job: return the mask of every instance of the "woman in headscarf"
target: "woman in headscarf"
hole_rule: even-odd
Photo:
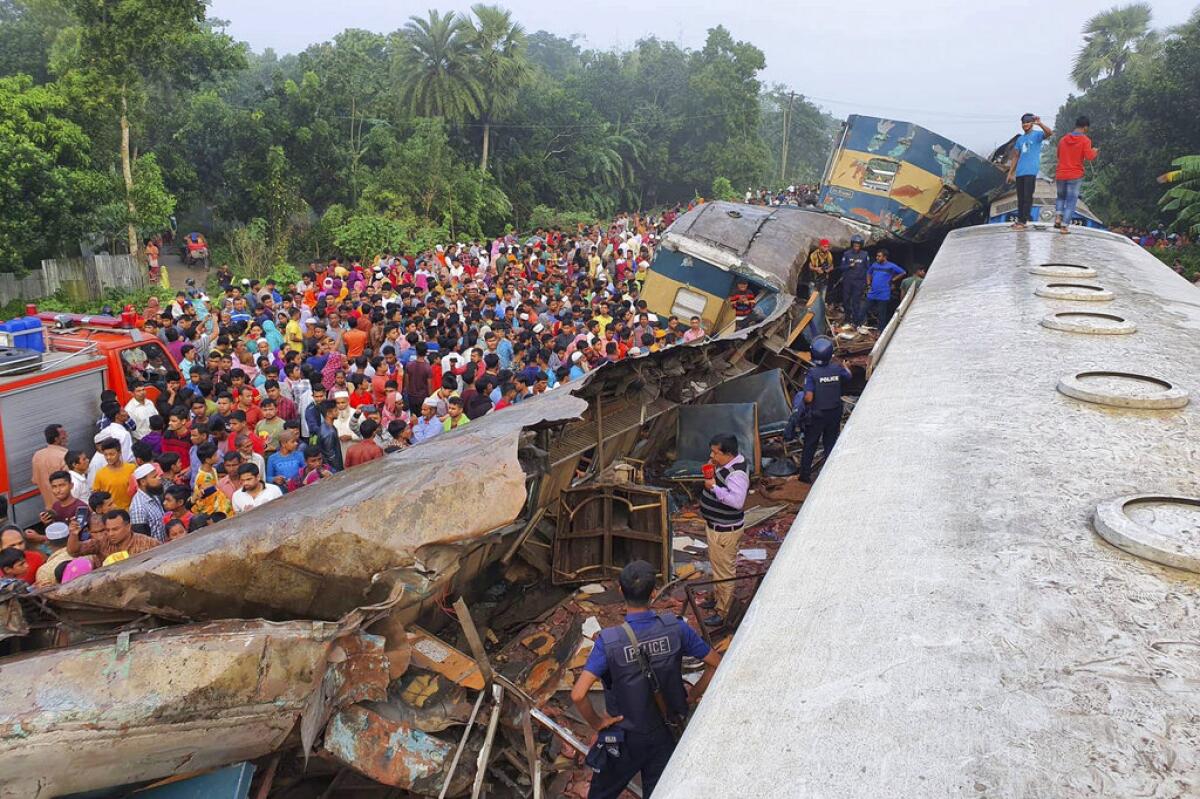
[[[334,351],[330,353],[322,372],[322,383],[326,388],[330,392],[334,391],[337,384],[337,376],[340,371],[342,374],[343,385],[345,372],[347,367],[344,355],[340,352]]]
[[[277,353],[283,348],[285,341],[284,337],[275,322],[269,319],[264,321],[262,325],[263,335],[268,341],[271,351]]]
[[[158,297],[154,295],[151,295],[142,314],[142,319],[154,319],[157,321],[162,312],[162,308]]]

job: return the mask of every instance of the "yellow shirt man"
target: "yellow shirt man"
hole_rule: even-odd
[[[93,486],[93,491],[107,491],[111,496],[114,507],[125,510],[129,508],[132,497],[129,490],[130,480],[135,467],[132,463],[121,462],[117,467],[106,465],[97,471]]]
[[[285,327],[285,334],[287,346],[295,352],[303,352],[303,334],[299,319],[294,318],[289,320]]]

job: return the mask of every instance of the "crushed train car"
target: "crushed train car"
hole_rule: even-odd
[[[804,365],[804,333],[821,311],[817,297],[799,303],[793,294],[805,257],[820,237],[845,247],[856,226],[820,213],[712,203],[681,217],[668,235],[665,253],[691,267],[752,276],[771,297],[751,326],[600,367],[578,382],[476,420],[469,427],[339,474],[302,491],[52,589],[11,600],[10,635],[34,643],[97,640],[0,660],[6,715],[0,726],[0,769],[44,776],[61,766],[61,746],[87,724],[96,729],[135,729],[137,734],[97,737],[96,769],[63,777],[48,794],[102,787],[238,762],[294,745],[297,727],[304,747],[379,782],[423,794],[441,783],[450,768],[445,727],[464,723],[461,714],[409,717],[372,677],[324,677],[354,648],[396,683],[423,644],[389,634],[386,644],[331,621],[368,608],[386,607],[388,629],[404,631],[451,592],[462,592],[489,567],[516,552],[549,579],[553,566],[521,543],[534,530],[553,538],[555,525],[543,517],[565,491],[601,478],[621,458],[643,458],[672,445],[679,406],[709,400],[716,387],[765,367],[779,369],[777,379],[795,378]],[[127,638],[105,632],[130,621],[144,626],[177,625]],[[245,718],[247,733],[223,733],[226,718]],[[150,667],[169,677],[168,691],[146,676]],[[336,631],[363,639],[357,647],[339,646]],[[118,774],[112,764],[142,762],[141,768]],[[57,692],[44,693],[44,674],[54,673]],[[186,759],[173,730],[188,731]],[[116,703],[106,706],[88,692],[102,692]],[[453,778],[455,788],[471,775],[469,767]]]
[[[828,239],[834,249],[848,249],[852,235],[858,234],[872,240],[875,234],[867,226],[828,214],[786,206],[773,208],[718,201],[703,203],[680,217],[664,232],[641,294],[651,312],[661,315],[674,315],[685,321],[696,315],[715,336],[732,332],[734,319],[728,300],[738,279],[745,279],[758,297],[758,318],[766,319],[785,298],[795,296],[806,258],[822,239]]]

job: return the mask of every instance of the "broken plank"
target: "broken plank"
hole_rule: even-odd
[[[458,620],[466,636],[485,684],[490,684],[493,679],[493,674],[482,639],[466,604],[460,596],[455,602],[454,606]]]
[[[530,710],[527,706],[521,717],[523,740],[526,752],[526,757],[529,762],[530,776],[533,786],[533,799],[541,799],[541,763],[534,742]]]
[[[477,759],[477,769],[471,795],[472,799],[479,799],[481,794],[499,722],[504,691],[500,685],[494,684],[492,688],[494,703],[484,742]]]
[[[444,799],[451,784],[463,751],[487,692],[480,691],[450,764],[448,768],[446,777],[439,795],[438,799]]]
[[[528,523],[525,527],[518,535],[505,554],[501,557],[501,562],[506,565],[510,563],[513,558],[545,515],[549,507],[549,505],[540,508],[532,515]]]
[[[411,661],[412,665],[435,672],[466,688],[473,690],[483,690],[487,682],[477,662],[470,657],[420,627],[413,626],[407,629],[407,639],[412,651]]]
[[[755,507],[750,509],[745,512],[744,528],[748,529],[760,524],[788,507],[785,503],[776,505]]]

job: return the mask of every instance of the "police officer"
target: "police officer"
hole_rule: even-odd
[[[807,416],[800,470],[800,481],[811,483],[811,470],[818,443],[823,440],[826,459],[830,455],[839,435],[843,410],[842,397],[846,386],[852,375],[843,365],[832,362],[834,347],[832,340],[822,336],[815,340],[810,350],[813,365],[806,374],[804,386],[804,399],[807,410]]]
[[[842,298],[845,320],[851,327],[862,327],[866,320],[866,307],[865,303],[867,274],[871,261],[870,256],[864,248],[864,238],[856,234],[851,237],[851,248],[843,252],[840,263],[842,282]]]
[[[634,561],[623,568],[618,580],[626,605],[625,624],[602,630],[571,693],[573,703],[586,722],[598,732],[586,761],[595,769],[587,799],[617,799],[634,775],[640,772],[643,796],[649,799],[675,747],[689,705],[699,700],[721,658],[691,627],[673,613],[656,613],[648,609],[656,578],[654,566],[645,561]],[[682,660],[685,655],[703,661],[708,667],[689,695],[682,677]],[[605,714],[597,714],[589,697],[590,688],[598,678],[604,685]]]

